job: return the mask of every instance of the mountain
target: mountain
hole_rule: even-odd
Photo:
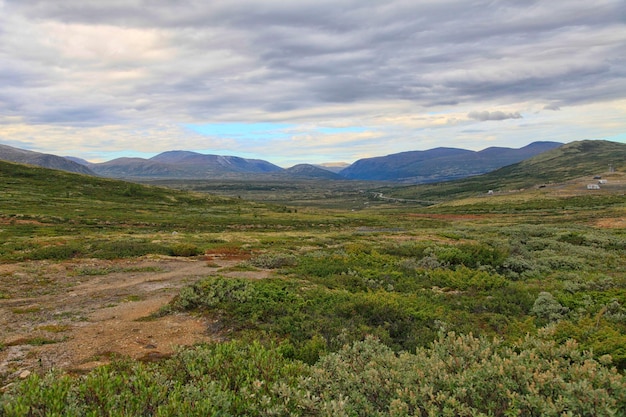
[[[285,170],[285,173],[289,175],[294,177],[298,177],[316,179],[323,179],[340,180],[345,178],[335,173],[325,169],[309,164],[299,164]]]
[[[53,169],[89,175],[94,175],[96,174],[87,167],[75,162],[62,157],[49,154],[40,153],[16,148],[6,145],[0,144],[0,160],[43,167]]]
[[[329,162],[331,163],[313,164],[313,165],[320,168],[336,173],[337,173],[351,165],[351,164],[344,162]]]
[[[446,181],[470,176],[479,175],[520,161],[558,147],[563,144],[554,142],[535,142],[522,148],[518,149],[495,147],[488,148],[478,152],[462,149],[442,147],[424,151],[417,151],[405,152],[379,157],[362,159],[341,171],[340,175],[350,179],[398,181],[408,183],[422,183]]]
[[[84,166],[88,166],[90,163],[90,162],[84,159],[76,157],[70,156],[63,156],[63,158],[64,158],[77,163]]]
[[[79,158],[54,156],[0,145],[0,159],[87,174],[114,178],[137,179],[239,179],[253,180],[266,177],[270,174],[278,174],[284,176],[326,179],[347,179],[391,181],[407,183],[424,183],[445,181],[479,175],[520,161],[562,145],[554,142],[536,142],[519,149],[492,147],[478,152],[462,149],[441,147],[424,151],[413,151],[360,160],[336,173],[340,164],[329,164],[322,167],[308,164],[297,165],[287,170],[263,160],[249,159],[233,156],[213,155],[181,150],[166,151],[148,159],[140,158],[118,158],[104,163],[90,163]]]
[[[599,175],[608,171],[609,167],[622,172],[626,171],[626,144],[601,140],[586,140],[569,143],[519,162],[482,175],[444,183],[415,185],[384,193],[387,195],[400,198],[417,199],[428,201],[449,200],[466,196],[486,193],[489,190],[515,190],[540,186],[546,184],[563,182],[581,177]]]
[[[89,164],[90,168],[99,175],[106,177],[117,178],[138,178],[147,177],[172,178],[185,177],[185,170],[175,165],[156,162],[141,158],[128,158],[124,157],[105,162]]]
[[[167,151],[148,159],[138,158],[119,158],[104,163],[90,164],[90,168],[99,175],[118,178],[170,178],[187,179],[222,178],[238,174],[258,174],[283,172],[283,169],[266,161],[255,159],[249,159],[233,156],[210,155],[187,151]]]

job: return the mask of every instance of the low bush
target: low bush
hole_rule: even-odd
[[[196,256],[201,254],[202,250],[195,245],[187,243],[179,243],[174,245],[169,248],[169,253],[171,256],[188,257]]]
[[[505,260],[508,256],[508,251],[503,248],[497,248],[481,243],[465,243],[463,244],[444,246],[437,246],[433,248],[433,253],[440,262],[450,265],[460,265],[471,268],[476,268],[480,266],[486,266],[499,267]]]
[[[626,414],[626,377],[612,368],[608,357],[595,357],[570,340],[560,344],[538,337],[528,337],[514,346],[503,345],[499,340],[451,334],[441,336],[428,347],[398,354],[373,337],[345,345],[335,353],[328,354],[310,366],[288,358],[289,346],[255,342],[237,341],[201,346],[184,350],[162,363],[150,364],[123,361],[99,368],[81,377],[61,376],[53,372],[42,376],[35,374],[13,385],[0,395],[0,415],[9,417],[28,416],[176,416],[237,415],[258,416],[280,415],[303,416],[474,416],[487,415],[501,417],[516,415],[559,417],[564,415],[613,416]]]
[[[397,350],[410,349],[427,344],[433,340],[432,317],[427,297],[410,294],[389,293],[385,291],[351,292],[340,289],[334,290],[301,282],[276,279],[254,280],[213,277],[208,278],[182,290],[179,296],[174,299],[171,305],[172,310],[200,310],[219,317],[225,327],[237,332],[251,331],[289,340],[294,348],[294,358],[312,360],[310,352],[305,352],[311,339],[321,335],[326,342],[325,350],[335,350],[345,343],[361,339],[368,334],[376,335]]]
[[[418,349],[415,354],[403,353],[399,355],[372,339],[358,342],[324,358],[312,368],[310,377],[303,381],[294,396],[320,399],[312,403],[312,414],[343,416],[359,415],[378,416],[413,416],[436,415],[467,416],[485,415],[498,416],[523,415],[560,416],[565,415],[610,416],[626,414],[626,378],[593,358],[589,352],[581,352],[575,342],[568,342],[563,345],[535,338],[529,338],[514,348],[504,346],[494,340],[451,334],[438,340],[429,348]]]
[[[486,291],[503,287],[507,285],[506,279],[500,275],[478,270],[471,269],[463,266],[453,270],[440,268],[425,271],[420,274],[429,285],[459,290],[467,290]]]
[[[282,268],[290,266],[295,266],[297,263],[297,259],[294,255],[290,254],[278,253],[265,253],[252,258],[248,261],[250,264],[258,268],[271,269],[275,269]]]
[[[119,240],[94,242],[87,254],[92,257],[103,259],[117,259],[143,256],[149,254],[161,254],[165,255],[169,253],[170,248],[162,244],[152,242],[144,240],[127,239],[129,240]]]
[[[34,249],[24,256],[26,259],[35,260],[65,260],[80,256],[84,253],[84,249],[77,244],[62,244],[60,245],[48,245]]]
[[[557,321],[565,317],[570,310],[566,307],[562,306],[549,292],[541,292],[535,301],[530,313],[537,317],[543,323]]]

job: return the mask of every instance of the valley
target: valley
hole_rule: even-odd
[[[545,162],[540,156],[489,174],[447,183],[403,186],[386,182],[305,180],[239,180],[149,181],[148,185],[0,162],[0,415],[214,415],[440,415],[450,411],[454,415],[559,415],[569,410],[580,415],[623,415],[626,391],[626,164],[613,163],[614,171],[602,170],[606,153],[616,154],[609,144],[572,159],[566,151]]]

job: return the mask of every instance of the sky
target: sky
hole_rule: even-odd
[[[351,162],[363,158],[442,146],[478,150],[493,146],[519,148],[535,141],[569,142],[586,139],[606,139],[626,143],[626,1],[622,0],[384,0],[145,0],[0,0],[0,143],[24,149],[100,162],[123,156],[151,157],[163,151],[180,150],[263,159],[287,168],[298,163]]]

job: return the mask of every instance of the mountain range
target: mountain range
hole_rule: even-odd
[[[413,184],[445,181],[483,174],[505,166],[519,162],[552,149],[560,147],[563,143],[551,142],[535,142],[518,149],[499,147],[492,147],[479,151],[443,147],[422,151],[412,151],[358,160],[353,164],[341,169],[336,166],[301,164],[285,169],[264,160],[243,158],[235,156],[213,155],[181,150],[167,151],[148,159],[140,158],[120,158],[100,163],[93,163],[74,157],[63,157],[19,149],[0,144],[0,160],[22,163],[79,173],[113,178],[136,179],[205,179],[228,178],[303,178],[337,180],[343,179],[389,181]]]
[[[515,149],[500,147],[490,147],[478,152],[462,149],[441,147],[425,151],[416,151],[404,152],[385,156],[359,160],[339,173],[349,179],[393,181],[411,183],[423,183],[445,181],[483,174],[508,165],[513,164],[550,150],[560,147],[563,143],[551,142],[535,142],[519,149]]]

